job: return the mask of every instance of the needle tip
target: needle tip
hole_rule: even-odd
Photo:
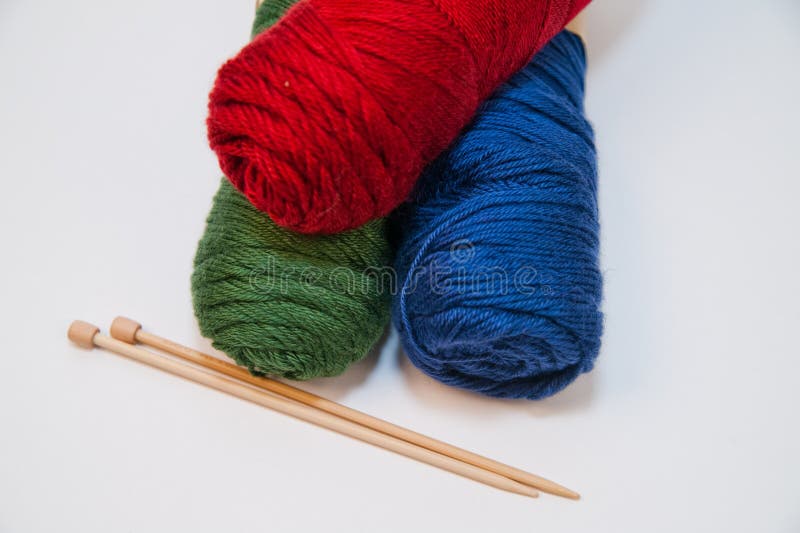
[[[567,488],[552,482],[546,487],[538,487],[542,490],[551,494],[573,500],[578,500],[581,498],[580,494]]]

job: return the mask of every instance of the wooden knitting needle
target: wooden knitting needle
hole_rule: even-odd
[[[97,346],[159,369],[234,396],[354,438],[503,490],[531,497],[537,497],[538,493],[535,489],[494,473],[420,447],[319,410],[269,393],[217,374],[127,343],[99,333],[99,328],[83,321],[74,321],[68,331],[68,338],[81,347],[90,348]]]
[[[110,330],[111,336],[121,341],[132,344],[139,343],[155,348],[284,397],[288,398],[380,432],[485,470],[487,470],[548,493],[572,499],[579,499],[579,494],[556,483],[541,477],[396,425],[354,409],[342,405],[276,380],[251,375],[246,369],[190,348],[143,330],[141,324],[125,317],[116,317],[112,323]]]

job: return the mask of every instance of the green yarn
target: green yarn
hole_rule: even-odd
[[[258,7],[252,28],[251,36],[254,37],[274,24],[283,16],[283,14],[299,0],[267,0]]]
[[[358,229],[336,235],[312,236],[293,233],[276,225],[223,178],[207,220],[206,230],[198,245],[192,278],[193,305],[202,334],[211,339],[214,346],[254,373],[276,375],[299,380],[340,374],[349,364],[364,357],[381,336],[389,320],[390,290],[386,267],[392,263],[384,219],[374,221]],[[258,8],[253,28],[253,36],[274,24],[296,0],[267,0]]]
[[[254,373],[273,374],[299,380],[340,374],[351,363],[364,357],[382,334],[389,319],[390,280],[385,269],[391,259],[384,220],[374,221],[358,229],[336,235],[312,236],[293,233],[274,224],[267,215],[257,210],[224,178],[207,219],[206,231],[198,246],[192,280],[194,309],[203,335],[212,339],[214,346]]]

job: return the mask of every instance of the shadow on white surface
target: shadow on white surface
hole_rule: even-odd
[[[308,389],[313,389],[314,393],[335,401],[339,401],[345,398],[354,390],[365,384],[377,365],[389,337],[390,328],[387,327],[380,339],[364,358],[349,366],[345,372],[338,376],[327,378],[316,378],[303,383],[301,387],[308,383]]]
[[[591,62],[599,62],[607,55],[642,15],[646,8],[647,0],[614,0],[603,2],[594,2],[585,9],[586,24],[585,37],[588,44],[587,49]]]
[[[487,417],[494,415],[506,415],[513,411],[526,413],[538,417],[556,415],[575,410],[582,410],[588,408],[594,395],[594,383],[596,371],[581,376],[564,390],[549,398],[537,401],[492,398],[478,393],[445,385],[426,375],[414,366],[399,346],[396,353],[400,373],[398,378],[403,380],[414,395],[426,408],[464,413],[468,413],[476,418]]]
[[[281,380],[293,385],[313,392],[334,401],[339,401],[348,396],[351,391],[358,388],[364,384],[378,363],[383,348],[387,345],[387,341],[390,336],[390,328],[387,328],[377,343],[363,359],[353,364],[341,375],[329,378],[318,378],[302,382],[287,380]],[[228,361],[232,361],[225,353],[212,347],[210,339],[203,338],[195,325],[194,337],[191,342],[191,346],[201,351]]]
[[[342,375],[330,378],[318,378],[303,382],[284,380],[288,383],[313,392],[334,401],[342,401],[368,381],[382,357],[391,359],[393,379],[402,383],[415,399],[428,408],[438,411],[450,411],[454,413],[465,414],[479,418],[484,416],[505,415],[511,411],[522,412],[538,417],[543,417],[588,409],[594,396],[597,367],[590,373],[582,375],[565,389],[550,398],[537,401],[493,398],[443,384],[424,374],[413,365],[400,347],[393,329],[389,327],[366,357],[350,366]],[[224,353],[213,348],[209,339],[203,338],[197,330],[191,344],[200,350],[224,359],[231,360]]]

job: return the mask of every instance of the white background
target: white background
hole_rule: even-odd
[[[494,400],[447,388],[422,375],[399,353],[393,335],[380,354],[357,365],[341,377],[302,386],[346,404],[548,476],[582,492],[580,503],[547,496],[532,500],[495,490],[316,428],[103,352],[77,350],[64,337],[69,322],[79,317],[106,326],[117,313],[136,317],[154,332],[206,349],[191,312],[189,282],[193,253],[218,182],[218,166],[204,139],[205,100],[218,65],[248,40],[252,1],[0,1],[0,244],[0,532],[209,531],[666,531],[787,532],[800,530],[800,436],[798,408],[800,381],[800,236],[800,5],[795,1],[597,1],[588,12],[589,49],[588,112],[595,125],[600,156],[606,331],[597,369],[551,399],[535,402]]]

